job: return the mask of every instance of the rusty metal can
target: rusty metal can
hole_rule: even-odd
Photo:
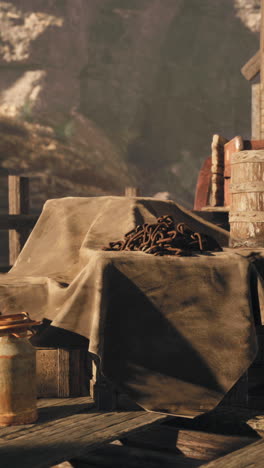
[[[28,332],[32,326],[38,324],[29,319],[27,313],[20,313],[22,314],[6,315],[0,317],[0,426],[34,423],[37,418],[37,413],[36,370],[36,357],[35,350],[28,340]]]

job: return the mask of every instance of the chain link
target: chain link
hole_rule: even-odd
[[[110,242],[108,247],[101,248],[107,251],[140,251],[157,256],[169,255],[184,256],[192,255],[192,251],[222,251],[222,249],[216,241],[211,237],[205,234],[193,231],[184,223],[180,223],[175,227],[173,218],[169,215],[165,215],[157,218],[157,223],[139,225],[124,235],[124,240],[119,240],[114,242]]]

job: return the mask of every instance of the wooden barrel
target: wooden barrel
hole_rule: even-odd
[[[230,230],[230,247],[264,247],[264,150],[252,150],[250,151],[242,151],[232,154],[231,159],[231,184],[230,186],[231,200],[229,216]]]

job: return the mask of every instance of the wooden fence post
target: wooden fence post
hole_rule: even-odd
[[[11,215],[28,214],[29,210],[29,178],[11,175],[8,178],[8,190],[9,210],[9,214]],[[20,228],[22,229],[13,230],[9,230],[9,264],[12,265],[14,264],[23,246],[27,239],[29,233],[29,229],[25,227]]]
[[[136,197],[140,196],[140,189],[137,187],[133,187],[129,186],[131,187],[126,187],[125,190],[125,196],[128,197]]]
[[[260,133],[260,102],[261,89],[260,88],[260,83],[256,83],[258,84],[253,84],[251,89],[252,89],[251,120],[252,124],[251,131],[251,136],[252,140],[259,140],[261,136]]]

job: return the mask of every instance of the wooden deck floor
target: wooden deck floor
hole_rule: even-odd
[[[226,467],[234,468],[263,467],[264,445],[262,438],[264,434],[264,411],[241,409],[226,409],[222,408],[192,420],[139,411],[121,411],[103,412],[96,409],[90,396],[80,398],[54,399],[39,399],[39,418],[36,424],[0,428],[0,468],[49,468],[69,460],[68,467],[82,468],[194,468],[199,466],[211,468]]]
[[[116,439],[124,436],[128,433],[150,425],[168,418],[164,415],[142,411],[98,412],[94,407],[93,401],[88,397],[80,398],[39,400],[39,419],[36,424],[0,428],[0,462],[1,468],[47,468],[57,463],[77,457]]]

